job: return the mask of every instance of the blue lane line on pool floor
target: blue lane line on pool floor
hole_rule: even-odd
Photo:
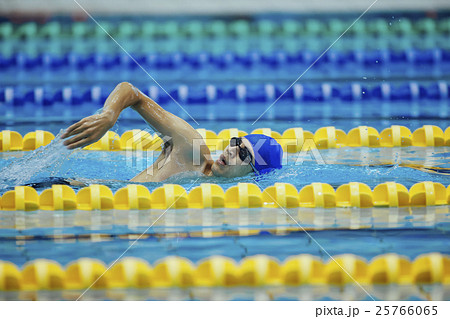
[[[312,254],[328,262],[328,255],[322,251],[304,232],[298,232],[276,236],[265,232],[258,235],[252,236],[205,238],[188,237],[160,238],[150,236],[145,238],[141,238],[125,255],[142,258],[151,263],[169,255],[175,255],[185,257],[195,262],[213,255],[223,255],[234,259],[238,261],[244,257],[259,254],[264,254],[272,256],[282,261],[289,256],[300,254]],[[439,252],[443,254],[450,254],[450,230],[446,229],[406,229],[384,230],[326,230],[310,233],[327,251],[331,256],[348,253],[357,255],[368,260],[378,255],[388,253],[396,253],[412,259],[421,254],[432,252]],[[97,258],[108,264],[114,261],[130,244],[135,238],[128,239],[117,237],[99,238],[88,239],[78,238],[52,240],[36,239],[1,240],[2,250],[0,254],[0,260],[8,260],[20,266],[28,261],[39,258],[46,258],[58,261],[63,265],[82,257]]]

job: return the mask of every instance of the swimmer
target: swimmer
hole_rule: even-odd
[[[122,111],[128,107],[139,113],[148,124],[162,135],[164,143],[163,150],[153,165],[130,180],[132,182],[161,182],[172,176],[184,172],[199,172],[206,176],[215,176],[232,178],[252,174],[263,174],[282,167],[282,156],[283,152],[280,144],[270,137],[262,134],[252,134],[242,137],[233,137],[217,161],[212,160],[210,151],[199,133],[184,120],[165,110],[154,101],[128,82],[121,82],[112,92],[107,99],[101,113],[89,116],[68,127],[62,136],[65,145],[69,150],[84,147],[97,141],[113,127]]]

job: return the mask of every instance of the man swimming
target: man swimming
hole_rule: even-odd
[[[115,124],[121,112],[128,107],[138,112],[150,126],[164,136],[164,149],[150,168],[143,171],[130,181],[135,182],[161,182],[174,175],[187,171],[199,172],[207,176],[238,177],[246,175],[252,172],[256,174],[263,174],[282,167],[282,149],[279,143],[272,138],[261,134],[252,134],[239,138],[234,136],[217,161],[213,161],[209,149],[198,132],[184,120],[165,110],[154,101],[128,82],[122,82],[116,86],[107,99],[101,113],[89,116],[72,125],[63,133],[62,137],[67,148],[72,149],[84,147],[97,141]],[[195,159],[194,151],[200,152]]]

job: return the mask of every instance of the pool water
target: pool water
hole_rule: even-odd
[[[14,36],[4,37],[7,22],[0,25],[0,130],[14,130],[23,135],[38,129],[52,132],[56,137],[52,143],[31,152],[0,152],[0,195],[17,186],[51,177],[70,177],[88,184],[103,184],[115,192],[154,161],[160,152],[140,152],[104,151],[66,150],[60,138],[61,130],[83,117],[95,113],[118,82],[128,81],[156,100],[165,108],[186,120],[194,127],[218,132],[228,128],[238,128],[249,133],[257,128],[268,128],[281,133],[290,127],[300,127],[313,133],[321,127],[333,126],[346,132],[361,125],[373,127],[379,132],[393,125],[407,126],[412,132],[424,125],[435,125],[444,130],[450,125],[450,55],[445,14],[436,18],[434,31],[417,31],[415,22],[426,18],[421,14],[402,14],[395,17],[368,15],[360,21],[366,29],[345,36],[289,90],[282,94],[339,34],[329,31],[337,20],[345,24],[349,17],[274,15],[222,20],[230,26],[229,33],[217,35],[189,34],[170,33],[169,23],[190,24],[190,19],[162,18],[155,35],[120,36],[123,17],[104,18],[105,25],[110,25],[122,45],[185,108],[186,113],[124,53],[110,39],[88,31],[78,38],[74,29],[96,27],[86,22],[75,27],[75,22],[55,17],[54,22],[61,23],[63,36],[34,34],[43,30],[25,25]],[[412,260],[422,254],[434,252],[450,255],[450,205],[439,206],[396,208],[297,208],[183,209],[163,211],[153,209],[138,211],[119,210],[99,211],[0,211],[0,260],[10,261],[20,267],[34,259],[47,258],[65,265],[81,257],[95,258],[107,264],[112,263],[126,250],[126,256],[140,257],[152,264],[166,256],[180,256],[195,262],[214,255],[228,256],[238,262],[249,256],[265,254],[282,262],[292,255],[310,254],[327,263],[332,255],[354,254],[368,261],[381,254],[396,253]],[[429,181],[440,183],[447,187],[450,183],[450,146],[387,148],[347,147],[284,155],[282,169],[257,177],[251,175],[230,179],[183,174],[174,176],[162,183],[143,183],[151,192],[165,183],[179,184],[187,191],[203,183],[216,183],[226,190],[240,182],[255,183],[262,190],[280,181],[301,188],[315,182],[328,183],[335,188],[350,182],[361,182],[373,187],[392,180],[409,188],[418,182]],[[158,289],[99,290],[87,292],[83,299],[220,300],[370,300],[374,299],[431,300],[450,300],[449,285],[367,286],[371,297],[355,284],[343,287],[327,286]],[[0,299],[77,299],[79,293],[70,291],[0,292]],[[127,108],[112,130],[120,135],[130,129],[149,129],[136,113]],[[279,33],[260,34],[259,23],[267,20],[282,26],[296,21],[305,25],[290,35]],[[389,24],[384,34],[373,30],[380,22]],[[142,18],[132,22],[140,24],[154,21]],[[126,249],[144,232],[144,236],[130,249]],[[209,18],[197,18],[196,22],[209,23]],[[327,33],[315,25],[328,25]],[[253,32],[245,33],[246,22]]]
[[[291,154],[285,152],[283,160],[283,168],[262,176],[249,175],[232,179],[228,178],[197,176],[185,172],[167,179],[164,183],[175,183],[189,189],[204,183],[216,183],[221,185],[224,190],[241,182],[257,182],[260,188],[265,188],[274,184],[274,181],[282,180],[293,185],[298,189],[315,182],[327,183],[336,188],[352,181],[365,183],[372,188],[379,184],[389,181],[395,181],[409,188],[414,184],[421,181],[431,181],[448,185],[450,180],[450,163],[448,159],[450,148],[446,147],[427,148],[419,147],[395,148],[346,148],[330,149]],[[123,151],[108,152],[102,151],[67,150],[58,135],[52,143],[33,152],[25,152],[3,153],[0,159],[0,189],[6,190],[14,186],[38,181],[52,176],[73,178],[89,184],[101,183],[109,186],[114,191],[127,185],[127,181],[146,169],[159,156],[160,151],[131,153]],[[143,183],[151,190],[160,187],[163,183]],[[221,150],[213,153],[214,160],[220,155]],[[442,168],[437,172],[432,170],[426,171],[426,168]]]

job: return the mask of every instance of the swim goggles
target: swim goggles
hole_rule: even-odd
[[[253,157],[249,150],[244,146],[245,147],[241,147],[242,142],[242,138],[240,137],[232,137],[230,140],[230,146],[235,147],[233,146],[238,146],[239,150],[239,157],[244,163],[248,157],[250,159],[249,164],[254,172],[257,174],[258,174],[258,172],[252,162],[253,161]]]

